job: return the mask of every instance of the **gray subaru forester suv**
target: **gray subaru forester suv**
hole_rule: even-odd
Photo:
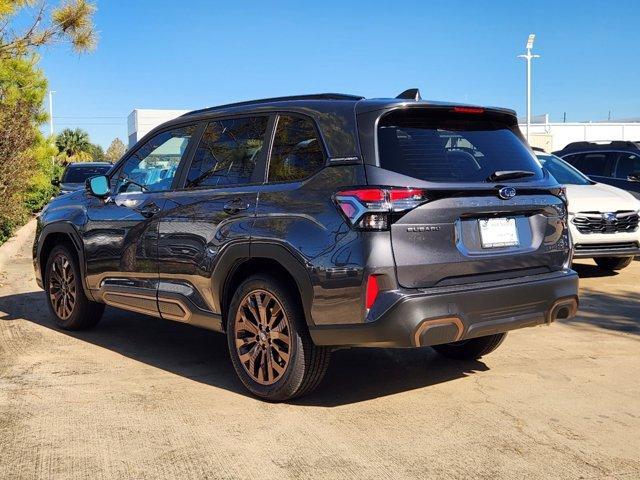
[[[226,333],[232,363],[242,383],[255,395],[273,401],[287,400],[311,391],[323,378],[332,349],[347,347],[434,347],[440,354],[457,359],[476,359],[498,348],[507,331],[573,317],[577,309],[578,277],[572,270],[564,190],[541,167],[520,133],[512,110],[423,101],[414,90],[390,99],[366,99],[352,95],[323,94],[250,101],[195,111],[159,126],[142,139],[107,174],[88,179],[86,189],[53,199],[40,216],[33,254],[36,278],[45,291],[51,313],[60,328],[75,330],[92,327],[100,320],[105,304]]]

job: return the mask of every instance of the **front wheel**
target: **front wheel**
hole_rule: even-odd
[[[440,345],[436,345],[432,347],[440,354],[446,357],[461,360],[475,360],[492,352],[500,346],[506,337],[507,333],[501,333],[492,335]]]
[[[599,268],[608,271],[613,271],[620,270],[630,265],[634,257],[597,257],[594,259]]]
[[[315,346],[308,332],[303,311],[298,301],[287,287],[275,278],[267,275],[254,275],[243,282],[234,294],[228,309],[226,327],[229,350],[235,371],[246,388],[255,395],[270,401],[285,401],[308,393],[318,385],[323,377],[329,364],[330,349]]]
[[[77,261],[77,257],[67,245],[59,245],[52,250],[46,262],[44,285],[47,298],[47,304],[53,316],[57,326],[65,330],[82,330],[91,328],[97,324],[101,318],[104,310],[104,304],[94,302],[88,299],[84,292],[79,266]]]

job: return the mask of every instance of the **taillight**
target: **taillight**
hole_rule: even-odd
[[[390,223],[390,215],[410,210],[426,202],[428,199],[425,190],[414,188],[382,187],[378,188],[363,187],[336,192],[335,199],[336,203],[352,225],[358,228],[369,230],[386,230]]]
[[[365,301],[366,309],[369,310],[374,304],[379,292],[379,287],[376,275],[369,275],[367,282],[366,289],[366,297]]]

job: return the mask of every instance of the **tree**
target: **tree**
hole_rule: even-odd
[[[47,81],[38,65],[37,47],[68,41],[77,52],[87,51],[95,47],[96,39],[92,19],[95,5],[87,0],[67,0],[52,10],[50,0],[41,0],[40,8],[34,9],[35,0],[0,0],[0,199],[0,244],[10,235],[12,230],[25,219],[28,212],[40,208],[51,197],[52,187],[49,181],[54,174],[56,167],[51,161],[54,149],[39,132],[39,127],[47,118],[43,105],[47,89]]]
[[[91,155],[91,159],[94,161],[104,161],[105,159],[105,154],[103,149],[101,145],[95,144],[90,144],[89,151],[88,153]]]
[[[106,160],[113,162],[118,161],[126,152],[126,148],[123,142],[119,138],[115,138],[111,143],[108,148],[105,155]]]
[[[0,58],[15,58],[27,54],[37,48],[54,43],[69,41],[77,52],[83,52],[91,50],[95,47],[97,40],[92,18],[96,8],[94,4],[86,0],[68,0],[56,8],[52,9],[50,15],[47,14],[49,10],[49,2],[43,0],[37,9],[32,10],[31,6],[36,2],[32,0],[0,0]],[[18,30],[13,27],[11,21],[18,16],[28,17],[31,12],[30,20],[25,28]]]
[[[37,127],[46,117],[42,111],[42,103],[46,93],[47,83],[41,71],[36,68],[36,58],[0,59],[0,199],[0,244],[6,239],[26,215],[26,208],[23,203],[24,193],[28,189],[30,181],[37,169],[37,160],[34,154],[34,150],[42,139]]]
[[[91,153],[91,149],[92,145],[89,138],[89,134],[85,131],[79,128],[72,130],[68,128],[62,131],[56,138],[55,143],[58,149],[59,153],[66,155],[68,157],[76,157],[83,153]]]

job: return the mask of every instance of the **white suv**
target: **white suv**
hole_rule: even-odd
[[[560,183],[566,186],[569,212],[569,223],[574,249],[574,258],[593,258],[600,268],[611,271],[622,269],[630,264],[635,255],[640,255],[640,238],[639,219],[640,201],[629,193],[613,186],[594,182],[566,162],[555,155],[538,153],[537,156],[541,163],[556,179]]]

